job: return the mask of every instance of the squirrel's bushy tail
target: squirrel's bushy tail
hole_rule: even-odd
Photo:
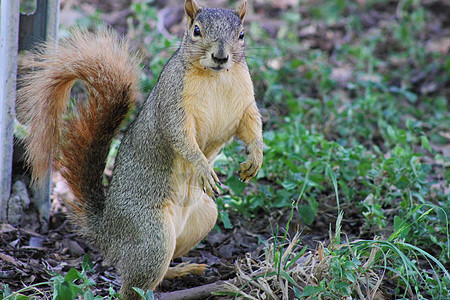
[[[32,169],[33,180],[38,183],[45,175],[52,160],[54,168],[60,171],[76,198],[75,202],[70,204],[79,224],[86,226],[101,215],[104,203],[104,190],[102,178],[111,142],[117,130],[135,101],[139,87],[139,58],[130,54],[129,44],[109,30],[103,30],[97,33],[90,33],[84,30],[76,30],[71,33],[71,37],[60,41],[58,45],[49,42],[22,60],[23,69],[30,72],[20,79],[21,88],[18,92],[18,116],[29,127],[29,134],[26,140],[27,160]],[[76,80],[81,80],[88,95],[88,100],[75,105],[73,117],[67,118],[66,114],[70,101],[70,91]]]

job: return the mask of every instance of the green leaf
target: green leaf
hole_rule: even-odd
[[[275,133],[272,131],[265,131],[263,134],[264,139],[268,141],[269,142],[274,140],[275,138]]]
[[[232,226],[231,221],[230,221],[228,212],[224,211],[220,211],[219,214],[222,221],[225,229],[229,229],[233,227]]]
[[[110,285],[108,290],[109,294],[109,298],[115,297],[116,298],[120,297],[120,294],[114,290],[113,286],[111,285]]]
[[[53,299],[56,300],[70,300],[75,299],[76,295],[77,295],[67,282],[63,282],[65,283],[55,285],[54,288],[54,292]]]
[[[323,291],[323,289],[322,287],[310,286],[305,286],[303,290],[303,297],[308,297],[319,293]]]
[[[136,287],[133,287],[133,291],[134,289],[144,300],[145,298],[145,294],[144,290],[141,289]]]
[[[414,103],[416,102],[418,97],[417,96],[415,93],[405,90],[404,89],[403,94],[410,102]]]
[[[400,226],[403,224],[403,220],[398,216],[394,216],[394,231],[398,231],[400,230]]]
[[[291,67],[294,68],[294,69],[299,67],[300,66],[306,65],[305,64],[305,62],[304,61],[297,58],[294,58],[291,62]]]
[[[290,159],[288,159],[284,158],[283,161],[284,163],[292,172],[297,173],[299,172],[299,169],[297,165]]]
[[[148,289],[145,293],[142,289],[135,287],[132,288],[140,295],[142,299],[147,300],[152,300],[156,299],[154,297],[153,291],[149,290]]]
[[[303,293],[298,289],[294,286],[293,288],[295,297],[299,299],[302,297],[303,297]]]
[[[341,282],[337,282],[334,284],[334,288],[342,294],[343,294],[343,296],[350,293],[350,288],[349,290],[350,284],[350,283],[343,281]]]
[[[356,282],[357,279],[355,273],[350,271],[346,271],[345,273],[345,277],[348,278],[346,279],[353,283]]]
[[[421,143],[422,148],[423,148],[429,151],[430,152],[432,152],[432,148],[431,147],[428,139],[427,136],[423,135],[420,137]]]
[[[337,205],[338,211],[340,211],[340,207],[338,189],[336,177],[334,172],[331,168],[329,164],[325,163],[324,163],[326,166],[325,172],[328,178],[330,178],[332,181],[333,186],[335,194]]]
[[[77,279],[81,279],[82,277],[80,273],[74,268],[71,268],[64,278],[65,282],[72,282]]]
[[[295,182],[291,180],[286,180],[281,183],[282,187],[286,189],[287,190],[293,190],[297,188],[298,186],[299,185]]]
[[[418,222],[418,223],[430,213],[435,209],[433,208],[428,209],[426,212],[425,212],[418,218],[416,222]]]
[[[83,296],[83,299],[86,300],[93,300],[95,299],[92,290],[89,290],[85,292]]]
[[[8,284],[5,284],[3,288],[2,294],[4,297],[8,296],[12,294],[12,292]]]
[[[408,187],[410,184],[410,182],[406,176],[403,175],[394,183],[396,187],[400,189],[404,189]]]
[[[225,184],[232,190],[235,195],[240,195],[244,190],[246,186],[246,184],[238,179],[236,176],[232,176],[225,181]]]
[[[310,225],[313,223],[315,216],[314,212],[311,206],[309,204],[307,205],[300,205],[298,208],[299,213],[302,219],[305,223],[305,224]]]
[[[307,249],[307,246],[304,246],[300,252],[293,258],[290,260],[286,267],[286,269],[289,269],[290,267],[291,266],[298,261],[299,258],[303,256]]]
[[[94,266],[93,262],[92,261],[89,256],[90,255],[84,255],[83,257],[82,266],[83,272],[92,270]]]
[[[295,286],[299,287],[299,286],[289,274],[283,270],[280,270],[280,274],[290,283]]]

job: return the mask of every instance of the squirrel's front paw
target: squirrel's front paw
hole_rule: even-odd
[[[262,155],[250,155],[246,160],[245,162],[241,163],[239,167],[240,171],[239,170],[240,175],[240,179],[245,182],[246,182],[256,175],[261,166],[262,162]]]
[[[208,165],[209,166],[202,169],[202,170],[197,172],[198,179],[201,187],[206,194],[211,197],[215,195],[220,193],[220,191],[216,184],[219,184],[220,186],[220,182],[216,174],[212,168]]]

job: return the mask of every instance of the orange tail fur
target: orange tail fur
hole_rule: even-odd
[[[88,215],[98,215],[103,208],[104,196],[102,177],[112,139],[134,102],[139,88],[139,60],[137,56],[129,56],[129,44],[110,31],[104,30],[95,34],[82,30],[74,30],[70,38],[60,41],[59,45],[47,43],[23,60],[23,68],[29,72],[20,80],[21,88],[18,92],[18,113],[29,129],[29,134],[26,140],[27,160],[32,170],[33,181],[40,183],[53,159],[53,167],[60,170],[77,199],[75,203],[71,203],[73,211],[78,217],[78,221],[87,221]],[[88,94],[88,101],[76,104],[76,115],[67,121],[66,114],[70,99],[70,91],[76,80],[81,80]]]

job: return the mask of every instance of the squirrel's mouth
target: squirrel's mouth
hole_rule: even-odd
[[[211,67],[209,68],[215,71],[219,72],[225,69],[223,68],[225,67],[219,66],[215,66],[217,67]]]
[[[215,59],[219,61],[214,61],[214,57],[215,56],[211,55],[212,59],[208,56],[204,56],[199,59],[198,61],[194,61],[193,64],[205,70],[208,70],[219,73],[225,70],[228,70],[233,67],[234,63],[231,58],[228,55],[226,59],[222,59],[224,61],[220,61],[221,59]]]

